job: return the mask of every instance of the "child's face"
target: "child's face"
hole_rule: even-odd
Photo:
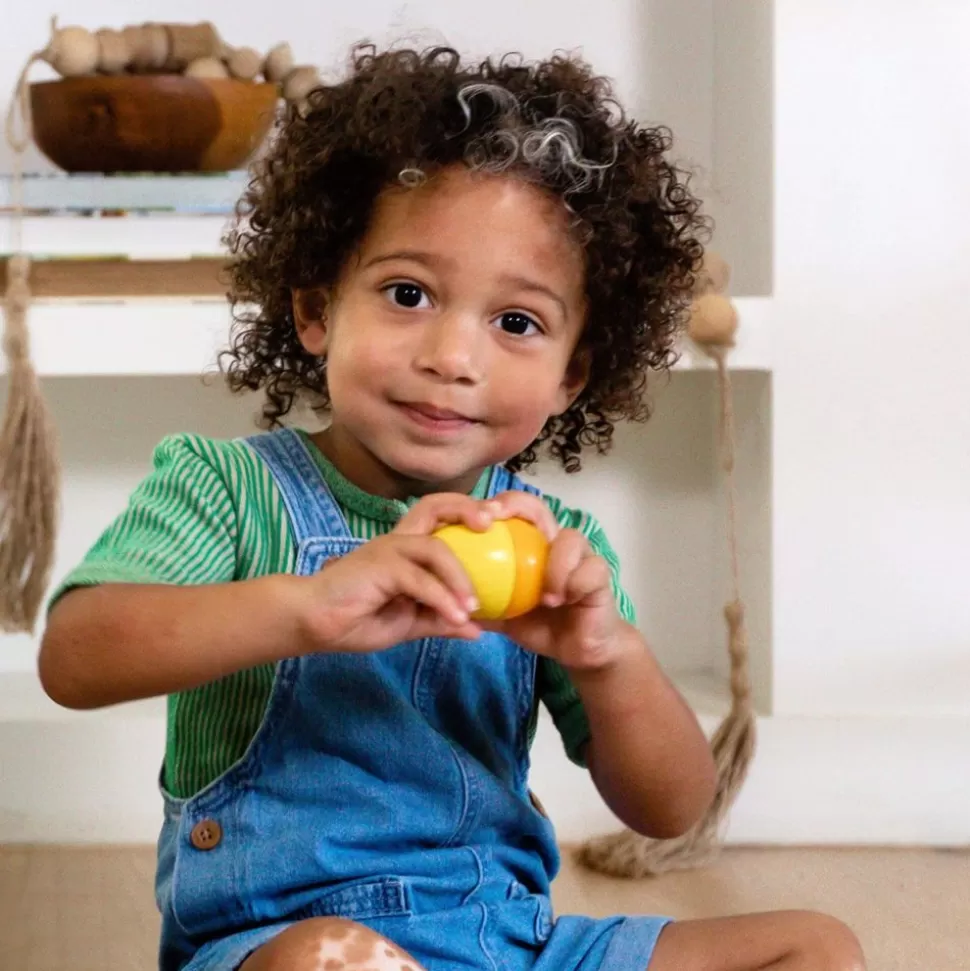
[[[379,199],[369,231],[342,274],[334,291],[315,301],[312,294],[296,293],[294,303],[302,342],[309,352],[326,357],[332,421],[329,435],[346,460],[380,469],[418,489],[468,489],[484,467],[511,458],[532,443],[550,416],[567,410],[587,379],[582,354],[575,354],[584,323],[584,268],[581,251],[571,239],[562,207],[536,188],[511,177],[473,175],[462,167],[448,170],[419,188],[389,190]]]

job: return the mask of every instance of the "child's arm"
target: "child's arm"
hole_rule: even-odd
[[[90,708],[188,689],[246,668],[306,653],[378,651],[407,640],[438,636],[476,639],[482,631],[470,621],[472,589],[464,570],[448,548],[429,534],[442,522],[462,522],[473,528],[485,528],[492,520],[484,505],[466,496],[441,494],[422,499],[391,532],[328,564],[315,576],[278,575],[246,581],[188,586],[136,584],[107,584],[69,592],[52,609],[38,662],[44,687],[54,700],[68,707]]]
[[[70,708],[92,708],[189,689],[241,670],[298,653],[301,642],[299,623],[300,586],[289,576],[274,576],[241,582],[182,587],[165,585],[114,584],[75,589],[64,596],[52,610],[41,646],[38,669],[44,688],[55,702]]]
[[[619,611],[611,567],[604,556],[596,555],[585,534],[567,527],[556,535],[549,553],[542,606],[531,613],[500,625],[506,634],[525,647],[556,662],[569,676],[589,726],[589,739],[581,755],[605,801],[622,821],[640,834],[665,839],[685,832],[702,816],[714,795],[715,769],[710,749],[693,713],[664,674],[639,632]],[[540,500],[523,492],[512,492],[498,498],[508,515],[529,515]]]
[[[652,838],[665,839],[683,834],[701,818],[714,795],[715,769],[710,747],[691,710],[661,670],[638,631],[627,625],[614,640],[615,659],[602,668],[573,669],[569,672],[581,698],[590,725],[591,737],[584,754],[594,782],[611,810],[630,828]]]

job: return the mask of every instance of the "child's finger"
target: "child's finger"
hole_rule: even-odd
[[[394,583],[396,594],[408,597],[457,627],[461,627],[469,621],[469,612],[458,597],[434,574],[421,564],[410,558],[402,556],[395,570]]]
[[[488,504],[466,495],[455,493],[438,493],[421,499],[415,506],[404,515],[395,528],[394,532],[403,535],[429,535],[441,525],[460,523],[479,531],[487,529],[495,517],[493,510],[489,509]]]
[[[549,607],[559,607],[566,601],[567,585],[572,574],[576,571],[580,564],[589,554],[589,544],[584,536],[576,530],[568,529],[560,531],[550,546],[543,586],[542,603]]]
[[[478,606],[473,585],[467,573],[456,556],[444,542],[438,539],[427,537],[402,537],[398,542],[398,549],[407,560],[430,576],[434,576],[448,591],[465,614],[461,621],[466,621],[468,613],[475,610]]]
[[[486,504],[492,508],[496,519],[519,518],[529,521],[539,528],[551,543],[560,531],[559,525],[547,504],[540,498],[529,493],[517,490],[513,490],[497,495]]]
[[[413,629],[415,638],[440,637],[474,641],[482,635],[482,628],[472,620],[460,625],[450,624],[439,614],[424,607],[421,607]]]
[[[564,602],[570,604],[579,603],[600,593],[604,593],[608,599],[612,597],[611,576],[610,568],[603,558],[589,553],[569,576],[566,583],[564,597]]]

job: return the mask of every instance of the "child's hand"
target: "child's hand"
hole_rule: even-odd
[[[327,563],[316,576],[301,579],[302,593],[298,599],[304,652],[357,652],[380,651],[409,640],[434,636],[471,639],[479,637],[482,629],[468,618],[477,605],[471,583],[456,557],[443,542],[430,534],[441,525],[459,522],[475,530],[485,530],[502,512],[501,505],[458,494],[440,493],[423,498],[403,517],[391,534],[376,538],[343,557]]]
[[[510,620],[487,625],[490,629],[499,630],[528,650],[552,658],[567,668],[584,670],[605,667],[618,657],[624,647],[622,633],[627,626],[618,612],[611,583],[611,571],[605,560],[594,554],[586,538],[577,530],[553,528],[541,604],[529,613]],[[523,492],[510,492],[496,498],[502,509],[496,518],[518,516],[532,520],[549,536],[548,521],[556,522],[542,499]]]

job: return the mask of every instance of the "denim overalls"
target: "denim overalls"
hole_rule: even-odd
[[[536,657],[502,636],[488,632],[476,642],[432,638],[366,654],[315,654],[281,661],[262,725],[244,757],[200,793],[184,801],[165,795],[165,821],[160,838],[156,893],[162,916],[161,968],[229,971],[290,923],[311,917],[340,916],[368,925],[407,950],[429,970],[532,971],[554,928],[548,892],[560,861],[551,824],[531,801],[526,779],[529,762],[527,730],[533,701]],[[289,430],[254,437],[247,442],[267,464],[281,492],[297,548],[296,573],[306,576],[359,546],[303,441]],[[572,931],[560,936],[589,951],[599,941],[605,949],[623,922],[573,919]],[[531,489],[503,468],[494,469],[488,496],[512,489]],[[579,965],[577,956],[554,967],[598,968],[600,963]],[[636,969],[643,971],[650,954],[640,952]]]

